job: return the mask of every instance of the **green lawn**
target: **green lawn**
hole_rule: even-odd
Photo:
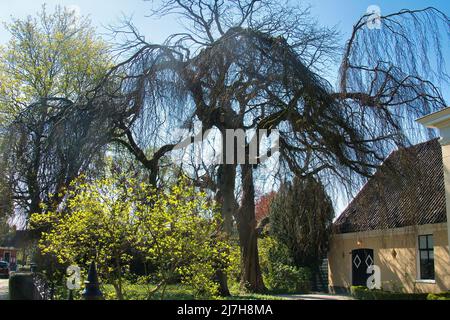
[[[179,284],[175,284],[173,285],[168,285],[165,292],[164,297],[165,300],[190,300],[195,298],[189,287]],[[269,294],[255,294],[238,292],[240,291],[235,288],[231,288],[232,297],[223,298],[226,300],[287,300],[284,298]],[[147,297],[147,289],[145,286],[138,284],[126,284],[124,292],[125,299],[130,300],[145,300]],[[102,289],[106,299],[115,299],[114,288],[110,285],[104,285]],[[162,292],[159,291],[153,295],[152,299],[158,300],[162,298]]]

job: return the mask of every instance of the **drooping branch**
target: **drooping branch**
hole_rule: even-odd
[[[418,10],[405,10],[379,17],[380,29],[370,29],[366,27],[368,20],[372,18],[369,14],[363,16],[355,25],[351,36],[345,48],[340,71],[340,92],[344,98],[349,98],[363,104],[391,107],[401,105],[404,112],[412,113],[417,116],[443,107],[445,103],[441,93],[435,83],[448,83],[449,79],[446,69],[442,51],[443,45],[439,33],[443,34],[445,43],[450,39],[450,20],[445,14],[432,7]]]

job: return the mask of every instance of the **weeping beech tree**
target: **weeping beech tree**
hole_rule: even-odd
[[[219,130],[225,142],[227,129],[280,130],[280,164],[276,170],[276,177],[303,177],[313,175],[322,180],[337,181],[351,186],[355,181],[369,177],[392,148],[408,144],[409,138],[405,133],[417,117],[446,106],[437,84],[447,82],[441,51],[441,39],[448,40],[449,18],[434,8],[403,11],[380,17],[381,29],[373,30],[366,27],[370,15],[363,16],[355,25],[350,39],[343,48],[339,47],[336,31],[318,25],[305,8],[284,3],[260,0],[165,0],[151,15],[161,17],[177,15],[186,31],[169,36],[162,44],[149,43],[129,21],[125,24],[127,28],[114,30],[116,36],[124,36],[122,53],[126,58],[110,71],[107,78],[120,85],[114,91],[98,88],[94,97],[109,97],[112,104],[119,98],[123,107],[132,110],[126,121],[116,123],[118,130],[113,140],[130,152],[151,172],[152,182],[157,183],[159,159],[174,150],[175,143],[171,133],[176,126],[194,130],[193,121],[200,121],[204,130],[212,128]],[[221,207],[224,231],[230,234],[235,222],[239,235],[242,258],[242,284],[251,291],[260,292],[265,290],[259,266],[255,212],[255,177],[260,165],[252,165],[248,164],[220,164],[203,167],[194,175],[198,185],[213,190]],[[333,87],[325,78],[328,68],[341,60],[338,88]],[[218,270],[222,293],[227,294],[226,276]],[[156,151],[151,154],[145,152],[150,146]]]
[[[91,172],[93,167],[99,168],[103,160],[103,154],[114,133],[114,116],[123,120],[125,116],[113,106],[96,101],[96,107],[89,104],[77,103],[65,98],[42,98],[39,102],[33,103],[17,115],[4,134],[4,141],[1,147],[2,155],[0,162],[3,169],[2,176],[5,192],[2,193],[1,206],[7,206],[6,215],[11,216],[12,212],[16,214],[16,218],[22,218],[22,223],[26,228],[30,214],[41,212],[41,203],[51,207],[58,204],[62,197],[61,192],[82,172]],[[99,109],[112,115],[106,119],[98,117]]]

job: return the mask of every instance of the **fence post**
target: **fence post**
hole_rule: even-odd
[[[93,260],[90,266],[87,278],[87,281],[85,281],[85,288],[82,294],[83,298],[86,300],[103,300],[104,298],[102,292],[100,291],[97,274],[96,266],[94,261]]]

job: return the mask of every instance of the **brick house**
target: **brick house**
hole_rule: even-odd
[[[7,241],[10,239],[6,239],[6,240],[0,243],[0,261],[5,261],[10,263],[11,264],[15,264],[17,261],[17,253],[18,249],[14,247],[10,241]]]
[[[11,233],[0,238],[0,261],[7,261],[13,266],[18,263],[25,262],[21,260],[23,260],[25,256],[25,251],[27,250],[29,243],[29,232],[25,230],[16,230]]]

